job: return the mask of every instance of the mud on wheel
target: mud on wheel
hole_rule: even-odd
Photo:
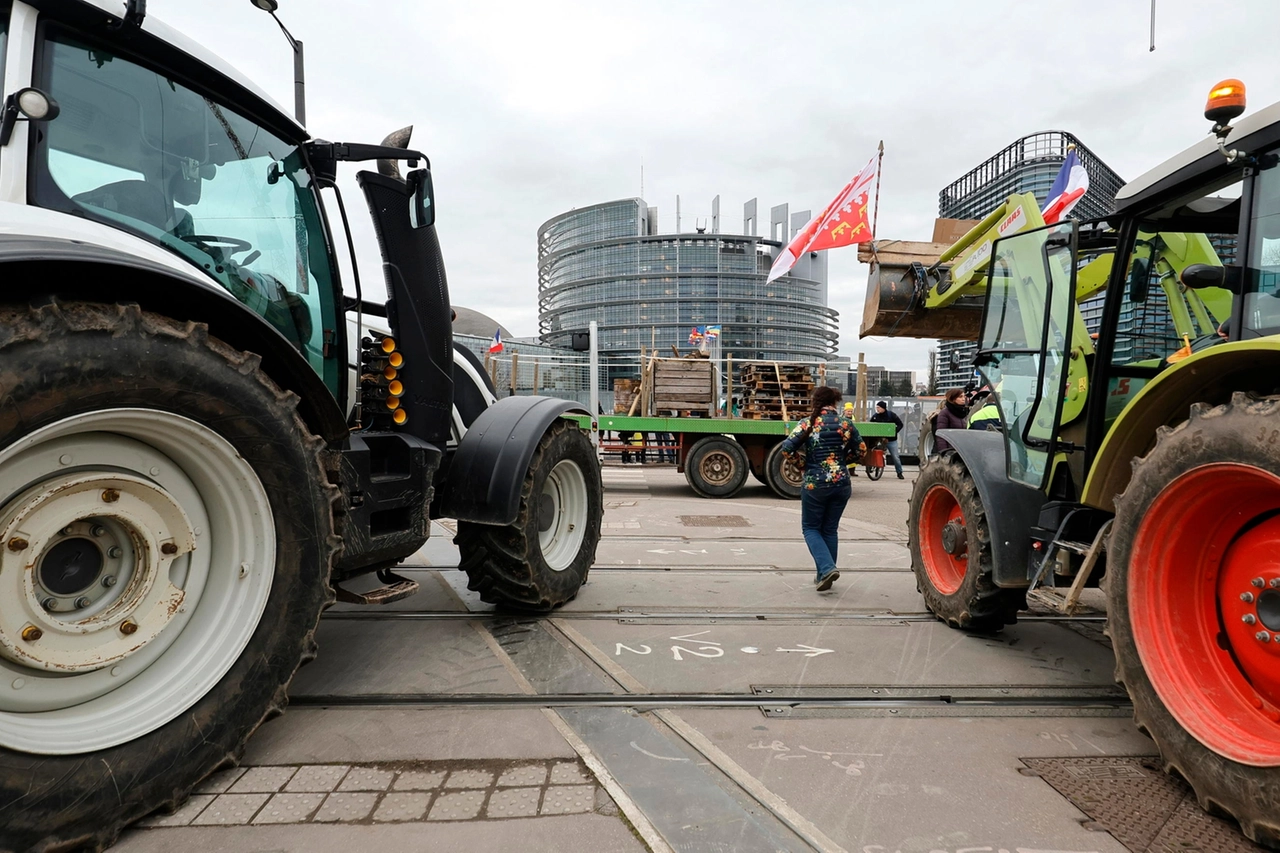
[[[460,521],[456,540],[461,552],[461,566],[468,574],[468,588],[479,593],[483,601],[521,609],[547,611],[574,599],[594,560],[600,532],[603,488],[594,449],[585,433],[573,421],[557,419],[543,436],[531,460],[521,492],[519,513],[514,524],[503,527]]]
[[[953,452],[948,452],[922,471],[914,485],[910,506],[908,529],[912,568],[928,609],[940,619],[957,628],[993,631],[1015,622],[1017,611],[1025,607],[1025,591],[1018,589],[1002,589],[993,583],[991,546],[985,511],[973,479],[961,459]]]
[[[1135,719],[1155,739],[1167,770],[1175,771],[1190,784],[1203,808],[1233,816],[1250,839],[1280,849],[1280,398],[1252,399],[1238,392],[1227,406],[1193,406],[1189,420],[1171,430],[1162,427],[1153,450],[1137,463],[1129,486],[1117,502],[1117,513],[1109,546],[1108,625],[1117,659],[1116,679],[1126,686],[1134,705]]]
[[[322,446],[295,413],[297,398],[279,389],[258,368],[258,357],[230,349],[197,324],[181,324],[131,306],[51,303],[37,308],[0,307],[0,561],[0,845],[7,849],[98,849],[110,843],[124,826],[158,807],[175,808],[205,775],[236,760],[253,729],[284,707],[288,683],[301,660],[314,654],[313,632],[328,597],[328,571],[339,544],[333,530],[337,490],[327,484]]]

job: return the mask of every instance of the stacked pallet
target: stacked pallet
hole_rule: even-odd
[[[704,358],[680,358],[676,359],[656,359],[652,361],[654,400],[653,408],[658,411],[703,412],[713,417],[716,402],[714,398],[714,377],[712,363]]]
[[[641,382],[635,379],[614,379],[614,414],[628,414],[634,399],[640,388]]]
[[[744,364],[739,375],[739,385],[742,399],[741,416],[749,419],[796,420],[808,410],[815,384],[807,366],[798,364],[764,362]]]

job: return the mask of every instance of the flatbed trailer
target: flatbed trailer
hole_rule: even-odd
[[[574,415],[582,427],[602,434],[617,433],[621,439],[618,450],[626,450],[627,439],[638,432],[645,436],[645,442],[636,450],[659,450],[674,446],[676,464],[694,491],[704,498],[726,498],[734,496],[746,483],[749,473],[782,497],[793,499],[799,498],[802,473],[781,454],[778,445],[798,421],[764,420],[737,418],[643,417],[616,415],[599,415],[596,419]],[[890,423],[855,423],[864,438],[893,437],[894,427]],[[674,441],[657,438],[671,435]],[[649,441],[649,435],[659,439],[655,442]]]

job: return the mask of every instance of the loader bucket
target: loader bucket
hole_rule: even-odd
[[[916,277],[911,270],[914,263],[927,268],[933,267],[949,244],[929,242],[878,241],[873,249],[869,243],[859,249],[859,259],[871,265],[859,337],[880,336],[976,340],[979,334],[984,300],[982,296],[963,297],[945,308],[926,311],[923,304],[923,288],[918,292]],[[944,266],[939,272],[945,276],[947,270]]]

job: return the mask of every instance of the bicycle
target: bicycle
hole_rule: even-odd
[[[869,445],[863,462],[866,473],[870,480],[877,481],[882,477],[885,467],[885,448],[887,444],[887,439],[879,438]]]

